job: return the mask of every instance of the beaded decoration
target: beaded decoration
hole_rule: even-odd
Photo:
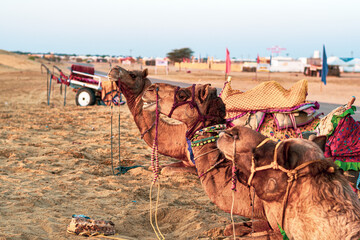
[[[226,129],[226,124],[219,124],[207,127],[206,127],[195,132],[194,136],[192,139],[192,140],[197,138],[197,137],[201,136],[205,133],[213,132],[214,133],[218,133],[218,132]],[[191,146],[194,147],[200,146],[204,145],[208,143],[215,142],[219,136],[220,135],[216,135],[210,137],[194,141],[191,142]]]
[[[206,143],[215,142],[218,137],[219,139],[219,136],[217,135],[215,136],[214,136],[202,139],[195,141],[193,141],[191,145],[192,147],[205,145]]]
[[[197,137],[195,136],[203,135],[203,133],[208,132],[217,132],[219,130],[225,130],[226,128],[226,124],[216,124],[218,125],[209,126],[201,129],[195,132],[194,136],[193,138]]]

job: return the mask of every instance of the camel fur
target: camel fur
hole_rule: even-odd
[[[284,217],[284,230],[290,239],[360,239],[360,204],[358,199],[346,179],[333,162],[324,158],[321,148],[324,144],[324,139],[315,139],[314,142],[303,139],[290,139],[282,141],[277,150],[277,163],[287,169],[291,170],[304,163],[315,160],[322,160],[309,165],[301,172],[305,174],[295,180],[290,190]],[[220,134],[217,144],[219,149],[229,158],[233,158],[233,144],[236,137],[236,153],[235,157],[236,167],[243,173],[238,175],[244,181],[248,180],[251,171],[251,157],[254,156],[256,167],[267,165],[274,161],[275,142],[269,141],[259,148],[255,147],[267,137],[250,129],[242,127],[234,127]],[[256,194],[262,201],[268,220],[273,228],[281,224],[282,204],[288,182],[288,175],[276,169],[255,172],[251,185],[255,188]]]

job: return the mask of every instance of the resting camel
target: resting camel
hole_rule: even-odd
[[[236,146],[235,157],[236,168],[243,172],[237,176],[243,181],[254,187],[257,196],[262,200],[267,218],[273,228],[280,224],[290,239],[360,239],[360,202],[345,178],[340,172],[335,164],[330,159],[324,159],[322,148],[325,143],[324,139],[318,138],[313,141],[320,142],[319,146],[311,141],[303,139],[289,139],[278,143],[271,141],[261,134],[244,127],[234,127],[220,134],[217,144],[219,148],[228,159],[234,159],[234,145]]]
[[[187,137],[192,140],[193,150],[195,158],[195,164],[202,186],[212,202],[216,204],[221,209],[227,212],[231,212],[232,200],[232,192],[236,200],[233,208],[233,213],[242,216],[265,220],[264,210],[261,202],[259,198],[255,198],[254,212],[251,211],[251,201],[249,197],[249,188],[244,184],[236,184],[236,191],[232,191],[232,163],[218,150],[215,139],[218,135],[219,130],[223,130],[225,121],[225,106],[221,99],[216,95],[216,88],[211,87],[210,84],[204,85],[194,85],[191,87],[181,88],[168,84],[160,83],[156,83],[147,88],[143,96],[144,106],[144,111],[155,112],[157,107],[160,113],[185,123],[187,127]],[[261,229],[269,229],[266,221],[258,221],[263,223]],[[236,174],[240,174],[239,170]]]
[[[110,79],[116,81],[118,86],[120,84],[120,89],[126,100],[130,111],[139,130],[148,146],[152,147],[155,134],[155,130],[154,126],[155,120],[155,113],[151,112],[143,111],[143,103],[142,96],[145,90],[151,85],[151,81],[147,77],[148,73],[147,69],[140,71],[128,71],[123,68],[116,66],[111,69],[108,75]],[[186,126],[185,124],[171,124],[160,118],[158,136],[158,152],[164,155],[172,157],[182,161],[167,165],[166,166],[167,171],[184,171],[196,174],[194,165],[190,160],[189,154],[187,150],[188,146],[185,138]]]

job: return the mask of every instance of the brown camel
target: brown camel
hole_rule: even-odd
[[[154,112],[143,111],[143,101],[141,97],[146,89],[151,85],[151,81],[147,77],[148,73],[147,69],[140,71],[128,71],[118,66],[111,69],[108,75],[110,79],[115,80],[120,86],[121,91],[127,101],[127,104],[133,116],[135,122],[139,130],[148,146],[152,147],[155,134],[155,130],[154,125],[156,116]],[[167,165],[166,166],[166,171],[181,171],[190,172],[196,175],[194,165],[190,160],[189,154],[187,148],[188,148],[185,137],[186,125],[181,123],[179,124],[171,124],[161,118],[159,122],[158,147],[158,152],[164,155],[172,157],[182,161]]]
[[[235,163],[237,168],[244,174],[239,174],[239,178],[255,188],[256,194],[263,202],[267,218],[272,226],[282,225],[289,239],[360,239],[360,202],[345,178],[331,160],[324,159],[323,152],[319,146],[323,147],[325,143],[325,138],[316,138],[314,141],[322,144],[317,144],[311,141],[303,139],[290,139],[277,143],[270,141],[266,142],[266,137],[259,133],[243,127],[234,127],[220,134],[217,144],[219,149],[229,158],[234,158],[234,143],[236,147]]]
[[[155,111],[157,106],[159,112],[186,124],[188,137],[192,139],[192,143],[196,145],[196,141],[207,144],[202,144],[198,146],[193,146],[196,168],[203,187],[212,202],[216,204],[221,209],[227,212],[231,212],[232,200],[232,192],[236,200],[233,207],[233,213],[239,215],[259,219],[259,230],[269,230],[268,224],[265,220],[264,211],[262,204],[259,198],[255,198],[255,207],[253,213],[251,209],[251,203],[248,187],[242,183],[236,184],[236,191],[232,191],[232,162],[225,158],[224,156],[217,148],[215,139],[218,134],[217,128],[221,128],[221,124],[225,123],[225,106],[221,99],[216,95],[216,88],[211,87],[210,84],[204,85],[196,85],[186,88],[178,88],[169,84],[157,83],[149,87],[143,95],[144,105],[144,111]],[[194,133],[200,128],[204,128],[201,133]],[[205,127],[216,125],[212,130]],[[243,229],[239,231],[249,231]]]

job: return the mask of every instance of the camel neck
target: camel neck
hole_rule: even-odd
[[[194,146],[193,150],[195,158],[195,165],[202,185],[207,194],[212,202],[216,204],[221,209],[227,212],[231,212],[232,200],[232,162],[223,155],[217,147],[216,139],[214,142],[212,137],[218,135],[220,130],[218,129],[209,129],[202,131],[197,131],[192,140],[193,144],[196,141],[202,140],[202,145]],[[255,211],[252,213],[250,206],[251,203],[249,198],[246,197],[249,193],[248,187],[243,184],[238,182],[234,194],[235,199],[241,199],[241,201],[236,201],[233,210],[234,214],[235,214],[247,217],[264,218],[264,214],[260,200],[256,197]]]
[[[186,145],[186,140],[184,136],[186,131],[186,124],[176,125],[172,125],[163,121],[160,118],[159,125],[159,134],[158,138],[159,146],[159,153],[168,156],[178,159],[183,160],[187,160]],[[130,91],[124,91],[124,96],[126,99],[128,107],[141,134],[145,133],[143,137],[148,146],[152,146],[155,135],[155,128],[151,126],[153,126],[155,122],[156,117],[155,112],[143,111],[143,105],[142,94],[146,88],[145,85],[144,90],[137,95],[132,95]],[[173,139],[169,143],[168,139]]]

